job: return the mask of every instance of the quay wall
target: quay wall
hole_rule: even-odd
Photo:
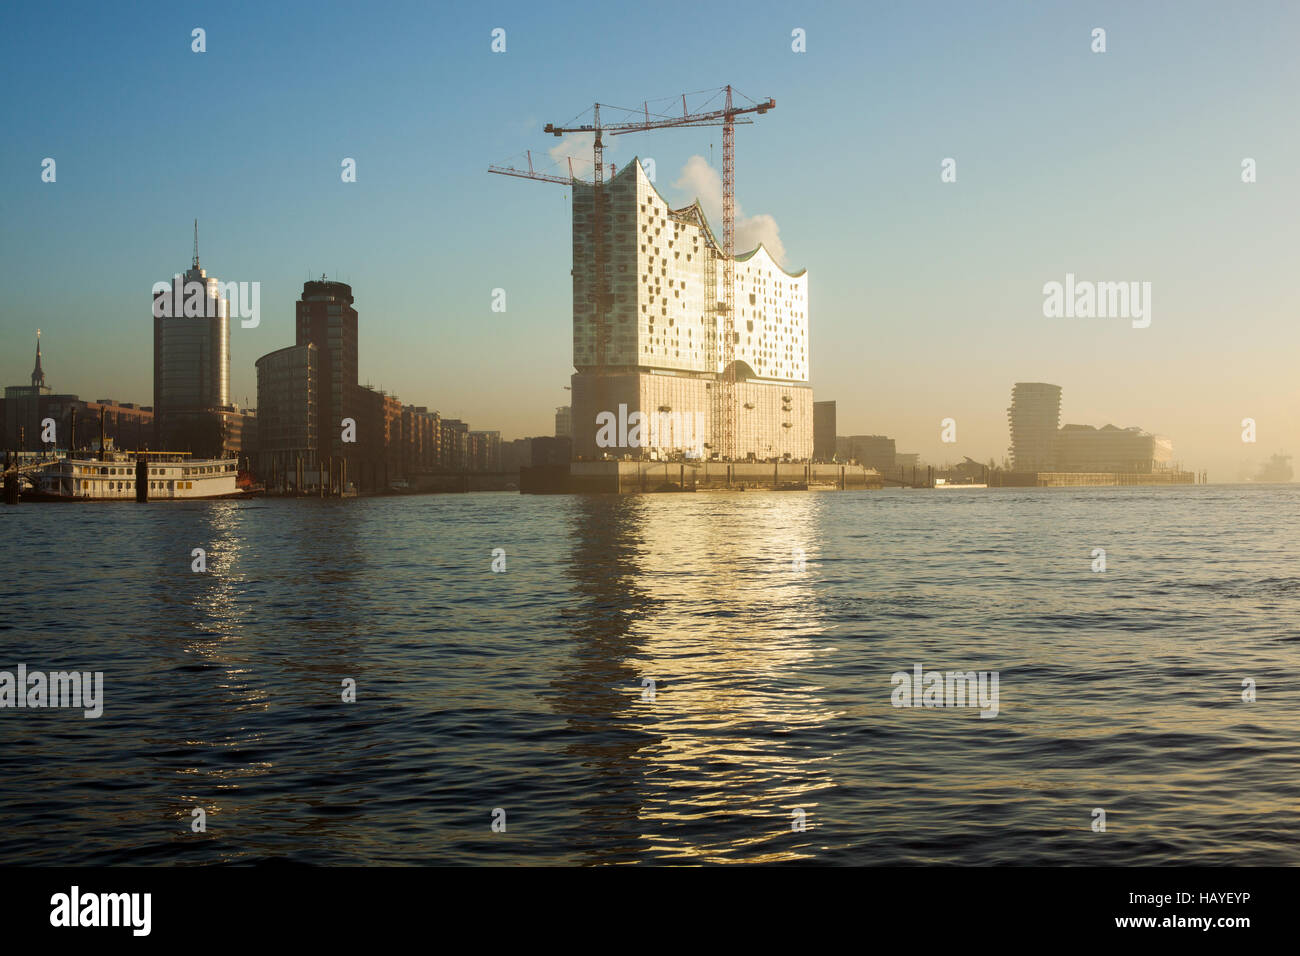
[[[617,493],[621,494],[684,491],[835,490],[882,488],[884,483],[878,472],[858,465],[793,463],[602,461],[577,461],[564,465],[522,470],[520,488],[523,493]]]
[[[1196,476],[1195,472],[1177,471],[1163,471],[1144,473],[1081,473],[1041,472],[1037,474],[1037,487],[1124,486],[1147,486],[1189,484],[1194,484]]]

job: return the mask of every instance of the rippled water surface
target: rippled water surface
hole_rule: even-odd
[[[0,863],[176,863],[286,859],[324,864],[734,862],[1033,864],[1300,863],[1300,487],[1186,487],[560,497],[477,494],[385,499],[16,506],[0,509],[0,670],[103,670],[105,715],[88,721],[77,710],[0,710]],[[892,673],[927,669],[999,671],[1000,711],[891,707]],[[207,550],[208,573],[191,572],[192,548]],[[190,832],[194,807],[207,811],[207,833]],[[505,548],[507,571],[491,573],[492,549]],[[341,702],[344,679],[357,681],[357,703]],[[1106,810],[1106,833],[1092,832],[1093,808]],[[1256,681],[1258,700],[1242,702],[1243,679]],[[491,831],[494,808],[505,810],[506,833]],[[1093,572],[1093,549],[1105,548],[1107,570]]]

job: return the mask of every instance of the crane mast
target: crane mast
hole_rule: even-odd
[[[731,88],[728,84],[726,95],[726,118],[723,130],[723,281],[724,290],[722,366],[721,377],[715,398],[714,418],[718,426],[715,436],[720,444],[720,456],[729,461],[737,457],[736,430],[737,421],[736,406],[734,284],[735,280],[734,125]]]

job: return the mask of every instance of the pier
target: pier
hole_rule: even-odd
[[[5,504],[18,504],[24,485],[30,490],[34,485],[34,475],[53,459],[44,455],[26,455],[6,452],[2,475],[3,487],[3,500]]]

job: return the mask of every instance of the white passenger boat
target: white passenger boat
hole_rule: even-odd
[[[48,462],[31,474],[32,488],[24,490],[22,497],[29,500],[139,500],[137,482],[146,482],[144,490],[148,500],[197,499],[240,497],[244,494],[237,486],[237,462],[235,458],[223,459],[191,460],[183,454],[111,452],[101,460],[97,453],[80,452]]]

